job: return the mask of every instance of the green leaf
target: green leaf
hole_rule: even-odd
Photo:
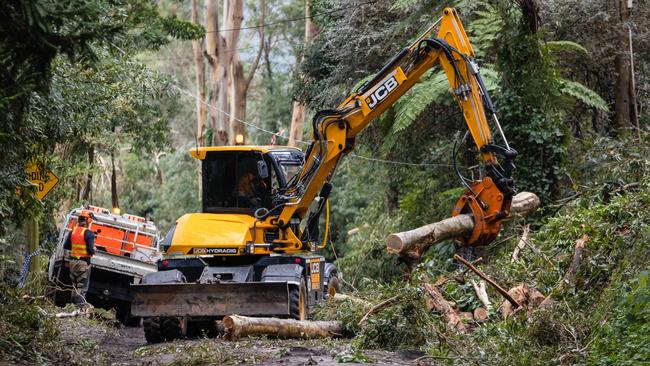
[[[564,79],[561,81],[562,85],[560,91],[561,93],[574,98],[591,107],[593,107],[606,112],[609,111],[609,108],[605,100],[604,100],[594,91],[578,82]]]

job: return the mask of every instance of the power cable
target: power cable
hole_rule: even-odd
[[[240,123],[262,132],[282,138],[289,141],[289,137],[279,135],[275,132],[270,131],[252,123],[245,121],[234,116],[228,112],[206,102],[198,96],[190,91],[187,90],[177,84],[171,75],[167,75],[171,80],[171,85],[180,92],[185,95],[194,99],[207,107],[225,115]],[[359,159],[387,164],[422,167],[426,166],[445,167],[453,167],[453,165],[446,164],[426,163],[418,163],[390,160],[368,157],[351,153],[350,156]],[[123,54],[128,57],[128,53],[116,45],[111,42],[110,44]],[[310,143],[299,139],[295,139],[296,142],[306,145],[310,145]]]

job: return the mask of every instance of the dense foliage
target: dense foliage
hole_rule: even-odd
[[[440,70],[427,72],[416,86],[356,139],[356,150],[342,162],[333,181],[331,243],[326,255],[338,264],[345,289],[366,303],[346,301],[319,309],[318,317],[343,320],[356,348],[419,349],[448,364],[638,364],[649,361],[648,264],[650,168],[648,131],[650,100],[650,8],[646,0],[636,1],[628,21],[622,22],[613,1],[503,0],[475,1],[451,1],[461,14],[510,144],[519,151],[515,174],[517,189],[538,193],[544,206],[534,217],[508,224],[497,241],[485,249],[465,250],[448,241],[432,248],[409,281],[403,277],[403,264],[385,251],[385,235],[444,219],[462,190],[453,168],[454,157],[463,176],[480,177],[475,146],[464,134],[467,129]],[[186,152],[196,144],[194,82],[190,40],[202,36],[202,28],[178,19],[189,19],[189,5],[175,1],[127,0],[13,0],[0,3],[0,127],[0,273],[7,283],[16,280],[24,253],[21,223],[26,215],[40,215],[42,247],[46,253],[54,244],[61,213],[84,202],[109,207],[117,194],[123,211],[154,219],[164,233],[178,216],[199,209],[196,162]],[[268,0],[260,67],[251,84],[247,115],[252,143],[267,144],[273,132],[288,131],[293,99],[307,103],[311,112],[336,105],[437,18],[445,4],[422,0],[313,0],[312,16],[320,31],[311,46],[303,45],[302,0]],[[441,316],[428,311],[421,281],[433,282],[442,275],[452,279],[439,288],[462,311],[472,312],[480,304],[465,272],[450,258],[454,252],[483,257],[481,268],[507,288],[525,282],[555,300],[552,307],[503,320],[495,308],[487,322],[471,325],[468,336],[447,331]],[[9,311],[0,312],[0,321],[28,360],[44,360],[37,349],[49,349],[57,335],[36,307],[10,291],[0,298],[3,309],[21,307],[27,310],[10,322]],[[619,39],[630,30],[632,35],[639,123],[621,126],[615,121],[617,61],[625,52]],[[15,192],[17,186],[27,187],[23,165],[30,156],[37,156],[55,170],[62,183],[42,204]],[[258,13],[245,20],[241,48],[247,70],[258,49]],[[574,288],[560,285],[571,260],[574,242],[585,234],[589,237]],[[510,259],[525,223],[532,228],[530,243],[517,262]],[[395,296],[395,304],[358,325],[371,306]],[[497,306],[501,297],[489,288],[489,296]],[[118,188],[111,195],[112,179]],[[303,140],[310,140],[307,126]]]

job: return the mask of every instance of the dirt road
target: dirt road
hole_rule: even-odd
[[[238,365],[315,365],[358,364],[369,363],[379,365],[401,365],[428,364],[431,359],[419,359],[424,353],[408,351],[395,352],[379,351],[354,351],[349,340],[277,340],[265,338],[248,338],[233,342],[226,341],[220,338],[204,338],[181,340],[153,345],[147,345],[142,328],[121,327],[105,322],[83,318],[60,319],[61,340],[66,344],[80,350],[83,355],[78,361],[85,364],[102,365]]]

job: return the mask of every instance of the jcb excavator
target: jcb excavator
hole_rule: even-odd
[[[514,188],[511,176],[516,151],[510,148],[497,119],[495,109],[480,75],[471,45],[455,10],[446,7],[442,17],[411,44],[393,57],[375,76],[349,95],[336,109],[319,111],[312,120],[312,141],[304,154],[297,148],[248,146],[204,147],[190,150],[190,154],[202,163],[202,212],[187,214],[179,218],[161,244],[165,254],[158,264],[158,272],[147,275],[139,285],[132,285],[132,314],[144,317],[145,336],[150,343],[181,337],[197,325],[209,324],[226,315],[271,316],[305,319],[310,307],[338,289],[337,269],[314,251],[324,247],[327,242],[319,243],[319,216],[327,209],[333,175],[342,158],[353,150],[356,136],[369,124],[388,109],[414,85],[427,70],[439,64],[448,78],[453,96],[461,109],[484,166],[485,175],[481,180],[469,181],[457,172],[466,189],[451,214],[472,213],[477,227],[470,236],[459,239],[465,247],[489,244],[498,234],[502,219],[508,216]],[[495,144],[488,121],[497,127],[504,145]]]

